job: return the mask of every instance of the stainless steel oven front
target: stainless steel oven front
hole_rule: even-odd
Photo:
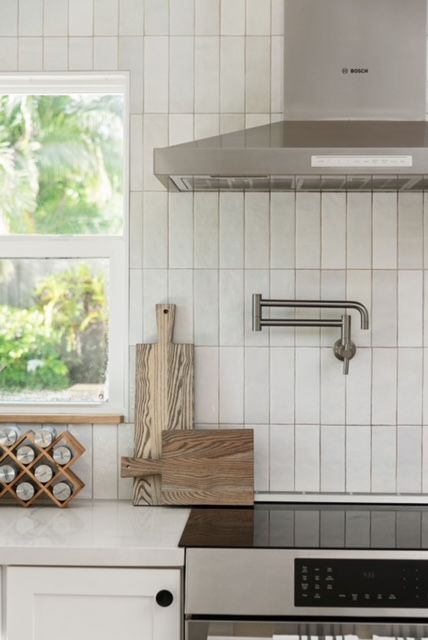
[[[383,550],[267,549],[219,549],[191,548],[186,550],[185,606],[186,640],[220,640],[286,637],[290,640],[309,637],[329,639],[353,635],[353,640],[371,640],[376,637],[428,639],[428,551]]]

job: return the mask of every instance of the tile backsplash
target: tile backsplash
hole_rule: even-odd
[[[0,7],[0,71],[130,71],[131,84],[130,347],[132,364],[135,343],[156,339],[154,304],[167,301],[178,304],[175,341],[193,341],[196,346],[196,421],[201,429],[220,424],[255,428],[257,490],[276,492],[410,494],[428,493],[428,311],[426,307],[428,278],[428,209],[421,194],[272,193],[168,194],[153,175],[152,148],[279,120],[283,110],[283,0],[2,0]],[[330,348],[339,335],[336,329],[270,329],[256,334],[251,331],[251,294],[258,291],[266,297],[358,299],[370,309],[371,331],[360,331],[357,314],[353,314],[353,334],[358,350],[346,379]],[[132,451],[132,408],[126,425],[69,427],[89,449],[79,471],[87,481],[86,497],[105,498],[130,496],[130,482],[118,478],[118,457]]]

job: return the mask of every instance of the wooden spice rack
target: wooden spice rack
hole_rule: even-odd
[[[49,448],[43,449],[35,445],[34,436],[30,431],[22,435],[12,447],[1,446],[0,451],[0,465],[10,462],[18,469],[17,477],[10,483],[6,485],[0,482],[0,501],[11,502],[16,502],[21,506],[27,508],[34,505],[35,501],[52,503],[59,508],[66,508],[72,500],[76,498],[85,485],[76,475],[71,468],[84,453],[85,449],[70,432],[63,432],[57,436]],[[16,450],[25,443],[32,446],[36,452],[36,456],[33,462],[28,465],[23,464],[16,458]],[[63,466],[58,465],[53,458],[53,449],[62,445],[69,447],[73,452],[73,456],[69,463]],[[62,481],[68,482],[73,487],[71,495],[66,501],[60,502],[53,494],[53,486]],[[47,463],[54,471],[53,478],[45,484],[39,482],[33,473],[37,465]],[[16,493],[16,485],[26,481],[31,482],[35,488],[35,495],[27,502],[21,500]]]

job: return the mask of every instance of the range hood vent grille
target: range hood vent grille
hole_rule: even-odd
[[[235,176],[219,177],[206,175],[207,176],[171,176],[171,180],[178,191],[186,192],[217,191],[282,192],[373,192],[419,192],[428,190],[428,176],[422,175],[417,176],[409,175],[392,175],[378,176],[364,175],[342,176],[338,175],[318,176],[265,176],[243,177]]]

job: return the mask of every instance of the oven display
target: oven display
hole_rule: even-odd
[[[304,607],[361,607],[396,608],[428,608],[428,561],[377,560],[319,559],[295,559],[295,606]]]

